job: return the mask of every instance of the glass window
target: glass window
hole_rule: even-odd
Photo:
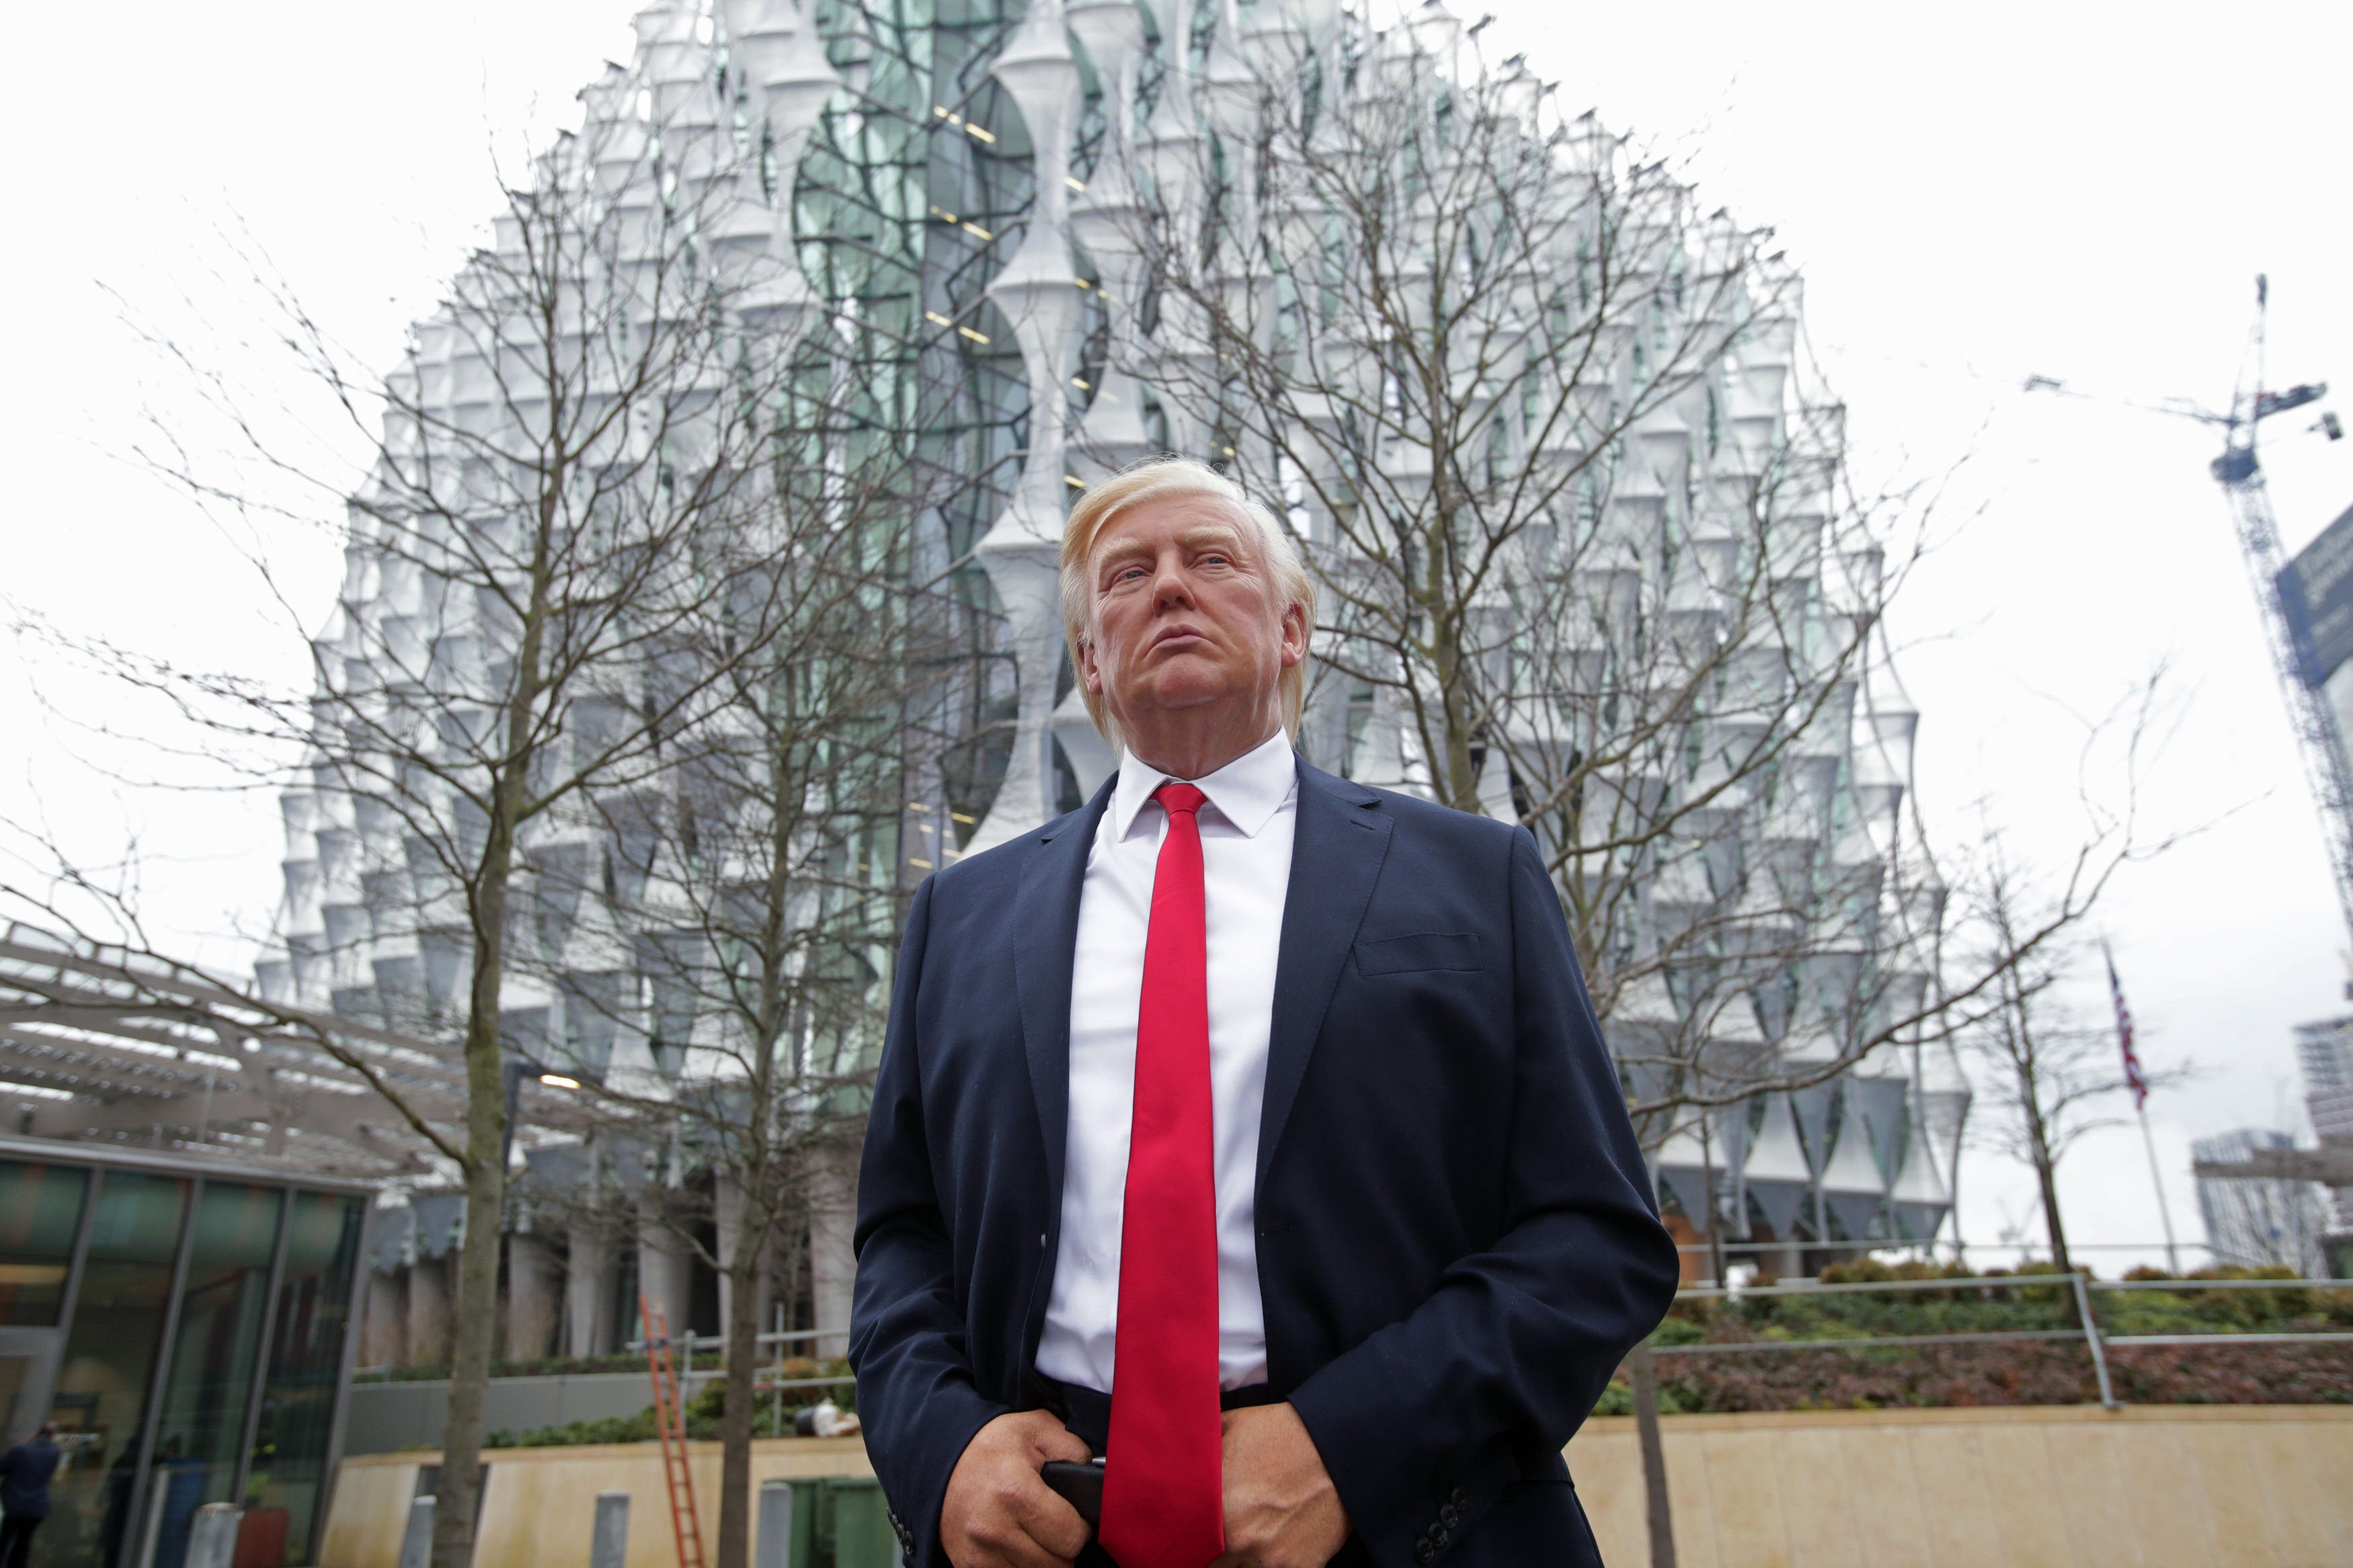
[[[243,1501],[248,1511],[240,1537],[239,1563],[246,1568],[269,1568],[313,1560],[318,1515],[364,1217],[364,1199],[299,1192],[293,1203],[265,1389]]]
[[[52,1406],[68,1458],[52,1486],[52,1511],[40,1534],[43,1568],[118,1568],[126,1559],[140,1434],[187,1201],[187,1182],[174,1178],[116,1170],[106,1173],[99,1191],[85,1264]]]
[[[88,1169],[36,1163],[0,1162],[0,1327],[51,1327],[57,1325],[70,1255],[90,1181]]]
[[[164,1497],[152,1568],[183,1568],[194,1511],[200,1504],[231,1500],[255,1376],[284,1194],[283,1189],[207,1181],[198,1201],[190,1260],[158,1426],[158,1463],[168,1469],[168,1484],[151,1483]]]

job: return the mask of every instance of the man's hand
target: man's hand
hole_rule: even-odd
[[[971,1439],[950,1477],[943,1504],[941,1531],[947,1556],[955,1568],[1068,1568],[1089,1540],[1089,1529],[1073,1506],[1045,1485],[1039,1471],[1049,1459],[1085,1463],[1092,1458],[1087,1446],[1048,1412],[1034,1410],[1004,1415],[989,1422]]]
[[[1285,1403],[1224,1413],[1222,1455],[1226,1551],[1211,1568],[1322,1568],[1341,1550],[1351,1530],[1347,1515],[1311,1436],[1291,1405]]]

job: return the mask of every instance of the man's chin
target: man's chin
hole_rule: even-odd
[[[1120,721],[1131,730],[1162,721],[1186,721],[1214,717],[1214,710],[1245,701],[1240,691],[1213,679],[1166,679],[1130,695]]]
[[[1237,700],[1239,693],[1225,681],[1208,676],[1208,672],[1195,673],[1171,670],[1138,693],[1130,706],[1138,715],[1189,713]]]

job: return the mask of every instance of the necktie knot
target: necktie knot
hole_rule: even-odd
[[[1206,794],[1196,785],[1174,781],[1160,785],[1154,795],[1169,814],[1196,814],[1207,799]]]

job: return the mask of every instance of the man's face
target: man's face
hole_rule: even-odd
[[[1303,609],[1285,604],[1249,524],[1211,497],[1179,496],[1144,502],[1122,514],[1096,538],[1090,557],[1089,637],[1082,650],[1082,677],[1132,738],[1153,729],[1155,716],[1187,709],[1268,705],[1279,715],[1278,682],[1282,669],[1303,659],[1307,639]]]

